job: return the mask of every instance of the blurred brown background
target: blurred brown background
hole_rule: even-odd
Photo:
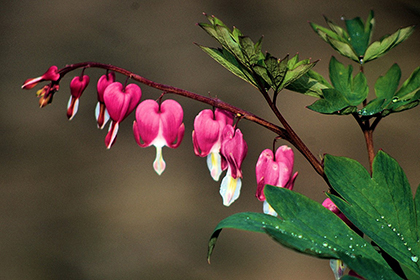
[[[360,16],[365,20],[370,9],[374,9],[377,22],[374,39],[393,32],[399,27],[420,23],[420,6],[417,0],[386,1],[382,0],[325,1],[315,0],[249,1],[118,1],[8,1],[1,4],[1,61],[0,129],[1,133],[0,174],[0,279],[322,279],[333,279],[327,260],[319,260],[295,253],[276,244],[264,235],[226,229],[221,235],[210,266],[206,262],[207,243],[212,230],[220,220],[234,213],[246,211],[260,212],[262,205],[254,196],[256,187],[254,167],[260,151],[271,146],[273,134],[246,121],[239,123],[250,149],[244,164],[243,190],[240,199],[228,208],[224,207],[218,193],[219,183],[213,182],[208,173],[204,159],[195,156],[192,149],[191,134],[194,116],[207,106],[177,97],[185,111],[186,136],[181,147],[175,150],[164,149],[167,170],[159,177],[153,171],[154,148],[142,149],[135,144],[131,130],[133,115],[122,124],[116,144],[109,152],[104,145],[105,131],[97,130],[94,116],[96,97],[95,81],[105,72],[89,68],[91,83],[81,100],[80,111],[70,123],[65,117],[71,74],[64,78],[52,104],[40,111],[34,90],[22,91],[19,87],[25,79],[40,75],[51,65],[59,66],[84,61],[95,61],[118,65],[155,81],[175,86],[205,95],[209,92],[226,101],[274,121],[261,96],[243,81],[231,75],[192,43],[197,42],[206,45],[218,45],[194,23],[206,21],[202,13],[214,14],[230,26],[234,25],[255,40],[264,35],[263,49],[278,57],[299,52],[301,58],[322,59],[314,69],[326,76],[329,59],[334,52],[309,28],[308,21],[324,25],[323,14],[339,23],[342,14],[349,18]],[[279,105],[284,115],[315,154],[329,153],[354,158],[366,165],[367,159],[363,138],[355,121],[350,117],[322,116],[304,108],[315,100],[295,93],[284,92]],[[396,158],[406,171],[413,188],[420,182],[419,161],[419,108],[388,117],[380,123],[375,136],[375,148],[382,148]],[[401,66],[404,80],[420,63],[420,33],[417,29],[410,39],[379,60],[367,64],[366,71],[372,90],[375,79],[396,62]],[[296,154],[296,169],[300,173],[294,189],[320,202],[324,199],[325,185],[300,154]],[[160,92],[142,85],[143,98],[157,98]],[[350,60],[335,55],[340,61],[350,65]]]

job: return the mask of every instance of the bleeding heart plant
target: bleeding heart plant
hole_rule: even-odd
[[[231,30],[219,18],[205,15],[210,22],[197,24],[219,43],[219,47],[197,46],[229,71],[251,85],[263,96],[277,121],[273,122],[220,100],[151,81],[141,76],[114,65],[91,62],[72,64],[60,69],[52,65],[42,76],[24,81],[22,89],[31,89],[41,82],[50,82],[37,92],[41,108],[51,103],[53,95],[58,91],[61,78],[74,70],[82,68],[82,74],[71,81],[67,115],[71,120],[77,111],[80,96],[89,85],[89,77],[83,73],[89,68],[100,68],[107,71],[97,82],[98,104],[96,110],[97,126],[101,128],[111,119],[110,127],[104,141],[108,149],[114,144],[120,123],[136,109],[133,131],[137,144],[142,147],[155,146],[157,155],[152,167],[160,176],[167,166],[162,155],[162,147],[178,148],[184,136],[183,109],[179,103],[171,99],[162,100],[169,94],[175,94],[201,102],[209,106],[196,116],[192,133],[193,147],[196,156],[207,157],[207,165],[213,179],[217,182],[225,169],[226,174],[221,183],[220,192],[225,206],[230,206],[239,196],[243,178],[242,164],[247,154],[248,146],[239,127],[239,120],[247,120],[260,125],[275,134],[266,144],[272,149],[265,149],[255,161],[257,199],[264,202],[263,213],[248,212],[235,214],[221,221],[212,233],[208,248],[208,260],[212,254],[221,229],[231,228],[267,234],[276,242],[296,251],[319,258],[329,259],[335,279],[420,279],[420,191],[413,197],[411,188],[403,170],[393,158],[381,150],[374,152],[373,132],[381,120],[390,115],[414,108],[420,103],[420,66],[400,85],[401,69],[396,63],[374,83],[375,98],[368,100],[369,88],[364,69],[367,63],[379,58],[407,39],[414,30],[413,26],[401,28],[375,42],[371,42],[375,22],[373,10],[364,22],[360,17],[345,20],[345,29],[326,17],[328,28],[310,22],[312,29],[339,54],[356,63],[357,74],[353,76],[353,65],[346,66],[332,55],[329,66],[329,81],[312,69],[318,62],[307,59],[300,60],[297,55],[280,59],[262,50],[262,38],[255,43],[235,27]],[[287,98],[286,90],[314,97],[316,101],[307,107],[312,111],[329,115],[348,115],[354,118],[362,130],[366,142],[369,165],[368,171],[359,163],[351,159],[327,154],[320,159],[314,155],[288,123],[277,106],[278,99]],[[284,144],[276,149],[279,140],[288,142],[307,159],[317,174],[323,178],[329,189],[326,200],[322,204],[293,191],[298,172],[294,172],[294,151]],[[116,83],[116,73],[137,82],[164,92],[158,99],[140,102],[142,93],[138,84]],[[346,267],[350,268],[348,275],[344,275]]]

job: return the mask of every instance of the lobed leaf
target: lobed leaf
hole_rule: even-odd
[[[254,86],[257,87],[257,83],[250,72],[237,61],[235,57],[229,52],[224,49],[207,47],[198,45],[200,48],[216,61],[232,73],[242,79]]]
[[[349,228],[341,219],[318,203],[298,193],[282,188],[266,185],[265,188],[265,193],[267,200],[278,214],[280,218],[258,213],[241,213],[230,216],[219,223],[216,227],[210,239],[209,244],[208,259],[213,252],[214,247],[222,229],[227,228],[232,228],[262,233],[263,232],[267,234],[279,243],[287,247],[302,253],[322,258],[339,258],[343,255],[370,260],[365,269],[375,271],[382,269],[389,271],[390,267],[371,245]],[[356,262],[351,262],[350,267],[354,269],[361,269]],[[379,278],[371,277],[368,279],[381,279]],[[361,275],[371,275],[365,274],[362,270]]]
[[[325,160],[325,172],[331,185],[342,198],[332,195],[328,195],[345,216],[358,228],[366,234],[387,253],[402,264],[410,268],[415,274],[420,275],[420,269],[418,259],[420,252],[420,246],[418,242],[418,228],[416,222],[416,215],[410,187],[403,171],[396,161],[380,150],[373,162],[373,173],[372,178],[363,166],[351,159],[326,155]]]

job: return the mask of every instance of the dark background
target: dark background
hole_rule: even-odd
[[[208,106],[175,96],[184,108],[186,132],[183,144],[177,150],[163,149],[167,168],[160,178],[153,170],[154,148],[142,149],[137,146],[132,135],[132,116],[122,123],[117,141],[111,150],[105,150],[104,139],[106,131],[97,130],[94,115],[96,100],[95,82],[104,72],[95,68],[86,71],[92,82],[82,97],[79,112],[70,123],[66,117],[66,106],[69,95],[68,84],[75,73],[64,78],[52,104],[40,111],[35,95],[36,89],[24,92],[19,88],[25,79],[40,75],[51,65],[61,66],[86,60],[113,64],[133,71],[150,79],[205,95],[209,93],[237,106],[274,121],[261,96],[249,85],[230,74],[199,49],[193,42],[214,46],[218,45],[195,24],[206,20],[202,13],[214,14],[230,26],[234,25],[256,41],[261,35],[265,36],[263,48],[278,57],[299,52],[301,58],[322,59],[314,69],[326,76],[329,59],[335,52],[309,28],[308,20],[325,26],[323,14],[339,23],[342,14],[349,18],[360,16],[365,20],[370,9],[374,9],[377,22],[373,40],[404,26],[420,23],[420,1],[355,0],[351,1],[290,0],[276,1],[108,1],[74,0],[70,1],[13,1],[1,4],[1,64],[0,127],[1,134],[0,157],[0,279],[317,279],[333,279],[327,260],[319,260],[295,253],[276,244],[264,235],[226,229],[221,235],[210,266],[206,262],[207,243],[212,230],[220,220],[234,213],[246,211],[260,212],[262,205],[254,196],[256,187],[254,167],[260,151],[271,146],[273,134],[252,123],[244,121],[239,124],[250,149],[243,166],[244,176],[241,198],[228,208],[223,207],[218,184],[210,179],[204,159],[194,156],[191,140],[193,119],[198,112]],[[327,153],[354,158],[366,166],[367,158],[363,137],[355,121],[349,116],[323,116],[304,108],[313,102],[313,98],[285,91],[280,98],[279,106],[284,115],[313,152],[320,155]],[[382,148],[398,160],[405,170],[414,189],[420,181],[419,162],[419,108],[382,119],[375,135],[375,148]],[[420,63],[420,34],[417,29],[410,39],[380,59],[366,64],[366,71],[372,94],[374,81],[397,61],[401,67],[404,81]],[[295,169],[300,172],[295,185],[296,190],[322,203],[326,186],[300,154],[296,154]],[[143,97],[156,99],[161,92],[142,86]],[[351,61],[336,55],[339,60],[347,65]]]

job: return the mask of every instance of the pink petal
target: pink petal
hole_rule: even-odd
[[[104,92],[104,102],[109,114],[111,119],[116,122],[120,122],[126,118],[135,108],[140,100],[141,96],[141,91],[140,87],[135,84],[128,84],[124,90],[122,83],[115,82],[107,86]]]
[[[76,113],[77,113],[79,105],[79,98],[76,98],[72,96],[71,95],[68,103],[67,112],[67,116],[69,120],[72,120]]]
[[[142,147],[146,147],[151,145],[158,135],[159,131],[159,125],[160,121],[159,114],[159,104],[153,100],[149,99],[145,100],[138,105],[136,111],[136,120],[133,126],[133,130],[137,143]]]
[[[117,135],[119,127],[119,123],[117,122],[112,121],[110,124],[109,130],[105,138],[105,144],[108,150],[109,149],[110,149],[115,142]]]
[[[195,154],[201,157],[207,156],[211,152],[212,148],[216,145],[220,138],[220,126],[219,121],[213,119],[214,115],[212,110],[207,109],[202,111],[195,117],[194,124],[193,138],[194,150]],[[224,114],[220,113],[223,119],[225,116]]]
[[[82,78],[79,76],[74,77],[70,83],[70,87],[71,95],[76,98],[80,98],[81,95],[88,85],[90,80],[89,76],[85,75],[84,74]]]
[[[160,109],[160,113],[161,127],[162,135],[166,142],[166,145],[171,148],[177,148],[182,141],[185,129],[183,122],[182,124],[183,118],[183,112],[182,108],[180,104],[174,100],[168,99],[161,103]]]
[[[115,81],[115,73],[113,72],[109,72],[108,74],[102,75],[99,79],[97,83],[97,93],[98,101],[102,103],[104,102],[103,97],[106,87]]]

